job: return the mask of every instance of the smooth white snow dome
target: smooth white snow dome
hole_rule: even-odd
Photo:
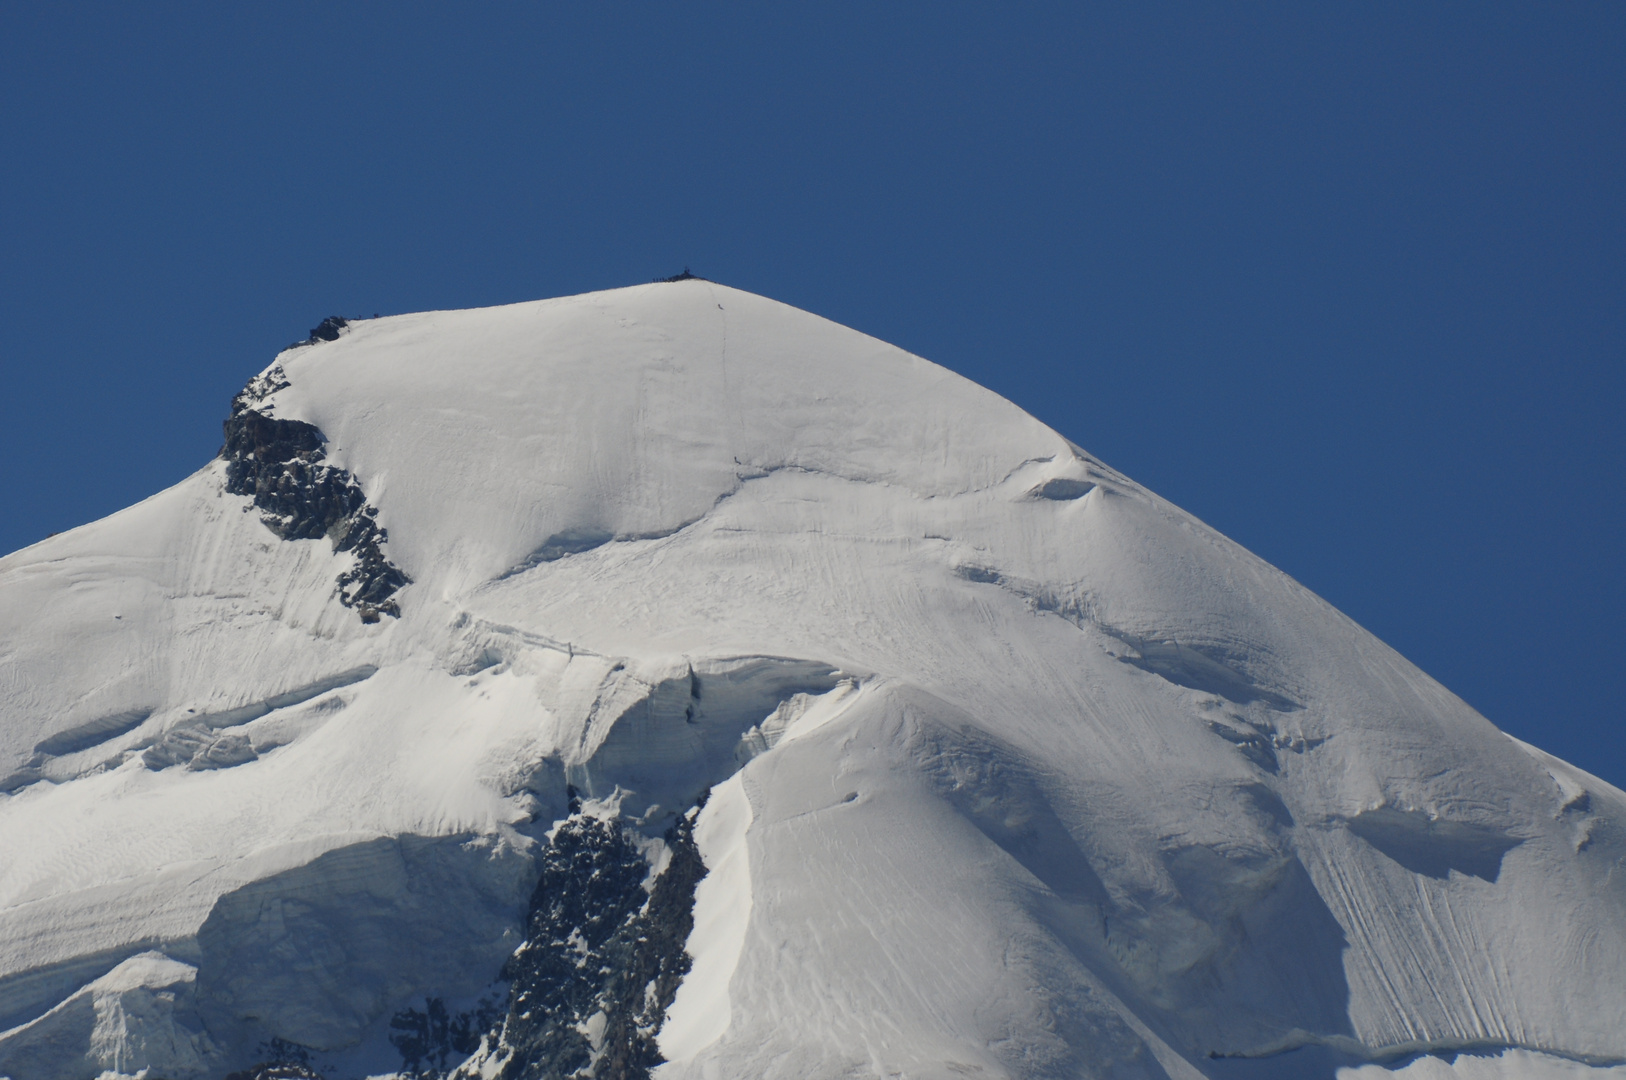
[[[1028,1077],[1565,1077],[1626,1076],[1626,793],[1502,733],[1447,690],[1300,585],[993,394],[932,363],[818,317],[736,289],[692,279],[510,306],[373,319],[280,356],[253,409],[321,430],[327,465],[350,472],[388,535],[381,551],[410,581],[375,623],[340,601],[334,580],[359,562],[326,538],[281,540],[217,462],[137,506],[0,559],[0,1077],[213,1079],[294,1046],[331,1080],[398,1069],[389,1019],[433,996],[463,1009],[489,991],[525,934],[528,903],[568,782],[657,837],[710,786],[694,832],[708,872],[695,892],[689,970],[659,1032],[658,1080]],[[466,1075],[499,1075],[490,1053]]]

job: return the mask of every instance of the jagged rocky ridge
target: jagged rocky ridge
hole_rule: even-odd
[[[337,577],[339,602],[357,610],[363,623],[374,623],[384,614],[399,617],[399,605],[392,595],[411,580],[383,554],[388,532],[377,523],[377,513],[350,472],[324,464],[326,439],[316,427],[305,422],[275,418],[256,407],[272,393],[289,385],[280,365],[253,380],[233,400],[231,414],[223,424],[225,439],[220,455],[227,463],[226,491],[252,497],[265,525],[283,540],[330,538],[336,552],[353,552],[357,564]],[[330,340],[322,331],[336,320],[329,319],[312,332],[312,340]]]
[[[528,918],[526,940],[508,961],[502,976],[511,983],[510,1005],[501,1025],[492,1031],[478,1055],[452,1075],[461,1080],[562,1080],[565,1076],[602,1080],[644,1080],[662,1060],[655,1039],[691,961],[684,948],[692,927],[695,887],[706,871],[693,837],[693,826],[706,797],[666,831],[664,852],[618,820],[588,814],[571,788],[571,816],[557,828],[544,855]],[[665,865],[652,872],[650,855],[666,854]]]

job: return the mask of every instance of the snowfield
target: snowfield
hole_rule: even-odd
[[[704,866],[683,931],[688,966],[668,1006],[636,987],[657,1080],[926,1078],[1626,1077],[1626,793],[1495,729],[1458,698],[1300,585],[985,389],[890,345],[774,301],[696,279],[495,308],[382,317],[283,353],[240,400],[265,463],[271,435],[319,431],[282,491],[318,517],[277,517],[219,461],[137,506],[0,559],[0,1076],[39,1080],[124,1076],[210,1080],[287,1054],[331,1080],[407,1069],[400,1016],[477,1015],[534,948],[589,956],[589,930],[537,939],[540,864],[562,821],[590,813],[616,821],[648,863],[638,902],[681,860],[684,821]],[[359,603],[338,579],[364,563],[363,549],[339,550],[360,491],[387,538],[375,551],[408,585]],[[424,1075],[520,1076],[517,1011],[474,1050],[421,1052]],[[602,994],[560,1037],[585,1054],[582,1076],[618,1076],[615,1007]]]

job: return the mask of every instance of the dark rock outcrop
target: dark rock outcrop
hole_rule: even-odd
[[[312,1064],[310,1050],[278,1038],[274,1038],[258,1047],[258,1054],[264,1059],[246,1069],[228,1073],[223,1080],[327,1080]]]
[[[262,522],[283,540],[330,538],[336,551],[354,553],[355,565],[337,577],[339,602],[356,609],[364,622],[377,622],[381,614],[399,617],[399,606],[391,596],[411,580],[383,554],[388,532],[377,524],[377,513],[350,472],[324,464],[326,441],[319,429],[307,423],[277,418],[259,408],[268,396],[289,385],[280,365],[259,376],[234,398],[231,414],[224,423],[225,442],[220,455],[227,463],[226,491],[251,496],[262,513]]]
[[[691,961],[684,948],[693,924],[694,888],[706,872],[693,837],[693,827],[704,798],[664,835],[670,857],[664,870],[646,887],[651,869],[647,841],[620,821],[584,814],[572,791],[571,816],[558,827],[542,858],[542,871],[531,902],[526,938],[502,972],[511,987],[507,1016],[487,1038],[492,1060],[504,1062],[494,1075],[502,1080],[562,1080],[566,1077],[589,1077],[595,1080],[644,1080],[662,1060],[655,1039]]]
[[[447,1070],[458,1065],[479,1049],[482,1041],[495,1027],[502,1015],[499,1004],[484,999],[474,1010],[452,1013],[441,998],[427,998],[423,1010],[408,1008],[397,1013],[391,1018],[389,1041],[402,1056],[401,1074],[408,1077],[443,1077]]]
[[[289,348],[296,348],[338,340],[344,328],[348,326],[351,320],[338,316],[329,316],[311,330],[309,338],[291,343]]]
[[[337,340],[342,329],[348,325],[348,320],[338,316],[328,316],[310,332],[310,341],[330,341]]]
[[[247,1069],[227,1074],[224,1080],[325,1080],[324,1076],[303,1065],[293,1064],[261,1063]]]

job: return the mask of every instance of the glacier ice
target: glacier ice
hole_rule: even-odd
[[[1626,1052],[1626,793],[1498,731],[1459,699],[1294,581],[986,390],[885,343],[758,296],[690,278],[534,303],[336,323],[278,357],[235,401],[225,457],[139,505],[0,559],[0,1076],[220,1078],[270,1062],[336,1080],[418,1067],[490,1078],[539,1047],[567,1047],[589,1074],[687,1078],[1457,1076],[1621,1075]],[[599,909],[632,926],[679,882],[687,974],[638,959],[642,929],[599,938],[536,913],[588,886],[560,870],[570,851],[620,883]],[[527,950],[589,981],[547,983],[564,1006],[512,1012]],[[628,971],[666,971],[629,997]]]

